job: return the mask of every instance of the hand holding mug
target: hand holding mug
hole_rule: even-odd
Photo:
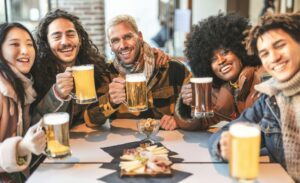
[[[27,132],[23,138],[18,145],[18,155],[20,156],[24,156],[29,153],[31,152],[37,155],[41,154],[44,150],[46,146],[46,136],[44,131],[40,129],[40,123],[37,124],[29,128]]]
[[[110,102],[112,102],[114,104],[120,104],[126,101],[125,83],[125,79],[121,77],[118,77],[113,79],[112,83],[109,84],[109,94]]]
[[[74,87],[73,76],[71,70],[72,69],[68,67],[65,71],[65,72],[57,74],[56,77],[55,89],[60,97],[64,99],[68,97],[73,89]]]
[[[220,150],[220,154],[224,160],[228,160],[230,155],[230,143],[231,137],[229,132],[227,130],[225,133],[224,131],[221,135],[220,142],[219,140]]]
[[[192,89],[191,84],[186,84],[182,86],[181,93],[181,97],[183,101],[183,103],[189,106],[191,106],[192,100],[193,99],[192,96]]]

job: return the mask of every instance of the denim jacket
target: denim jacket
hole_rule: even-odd
[[[219,150],[219,142],[221,133],[228,130],[230,125],[235,124],[233,123],[245,121],[252,123],[255,123],[259,125],[261,129],[261,148],[266,147],[269,153],[270,161],[280,163],[284,168],[285,166],[284,151],[283,146],[280,122],[280,114],[279,109],[274,96],[271,97],[264,94],[254,103],[253,107],[250,107],[241,114],[240,117],[230,123],[222,128],[221,130],[216,133],[212,135],[209,141],[209,150],[213,158],[217,160],[222,161],[222,159]]]

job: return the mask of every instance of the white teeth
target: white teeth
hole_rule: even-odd
[[[231,67],[230,65],[227,65],[221,68],[221,72],[224,73],[228,72]]]
[[[124,55],[129,54],[130,51],[129,50],[127,51],[122,51],[121,54]]]
[[[284,62],[280,64],[275,66],[273,69],[273,70],[277,72],[283,70],[286,64],[285,62]]]
[[[19,60],[17,61],[24,62],[29,62],[29,59],[27,58],[21,58],[16,60]]]
[[[72,50],[72,48],[69,48],[61,50],[63,52],[73,51]]]

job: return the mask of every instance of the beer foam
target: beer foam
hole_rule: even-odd
[[[200,78],[192,78],[191,77],[190,82],[195,83],[211,83],[213,79],[211,78],[213,77],[202,77]]]
[[[69,114],[64,112],[58,112],[56,113],[49,113],[44,115],[43,120],[45,124],[50,125],[56,125],[63,124],[69,122]]]
[[[80,71],[81,70],[89,70],[93,69],[94,66],[91,64],[86,65],[74,66],[73,65],[72,70]]]
[[[129,82],[141,82],[146,81],[146,78],[144,74],[142,73],[138,73],[134,74],[127,74],[126,77],[126,81]]]
[[[229,130],[230,134],[236,137],[240,137],[244,138],[255,137],[260,135],[260,129],[254,125],[245,124],[241,123],[236,123],[238,124],[231,125]]]

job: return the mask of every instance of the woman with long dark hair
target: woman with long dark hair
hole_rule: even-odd
[[[0,182],[22,182],[22,174],[17,172],[21,172],[27,168],[31,159],[31,153],[40,154],[44,149],[46,144],[45,133],[41,130],[37,130],[38,125],[30,127],[31,122],[29,109],[31,103],[36,99],[36,93],[33,87],[33,80],[30,73],[31,68],[34,66],[37,50],[33,37],[27,29],[22,25],[18,23],[4,23],[0,25]]]

